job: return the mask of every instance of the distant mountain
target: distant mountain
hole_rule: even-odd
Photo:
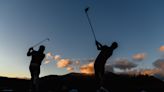
[[[105,74],[103,85],[105,88],[109,90],[109,92],[140,92],[143,90],[145,90],[145,92],[164,92],[164,82],[152,76],[142,76],[144,75],[137,76],[132,76],[120,74],[116,74],[109,72]],[[63,76],[54,75],[50,75],[40,78],[39,83],[39,88],[40,92],[68,92],[72,89],[75,89],[79,91],[77,92],[96,92],[97,86],[96,81],[94,77],[94,75],[89,75],[78,73],[69,73],[71,74],[61,75]],[[30,86],[29,85],[30,81],[28,80],[19,79],[5,78],[0,78],[0,90],[7,89],[11,89],[17,91],[28,92]]]
[[[112,73],[108,73],[107,75],[106,73],[104,84],[104,86],[110,90],[112,91],[110,92],[122,92],[120,91],[125,92],[142,92],[140,91],[145,90],[147,92],[164,92],[164,82],[159,79],[156,78],[152,76],[144,75],[146,76],[142,75],[135,76],[123,75],[117,75]]]
[[[69,92],[70,89],[78,89],[78,92],[95,92],[95,83],[96,83],[93,75],[89,75],[77,73],[71,73],[69,74],[68,74],[61,76],[52,75],[43,77],[40,80],[40,87],[43,89],[40,89],[44,92],[48,89],[53,90],[55,92]],[[46,89],[44,86],[44,85],[48,85]]]
[[[164,81],[164,76],[163,76],[159,74],[156,74],[153,76],[159,79]]]

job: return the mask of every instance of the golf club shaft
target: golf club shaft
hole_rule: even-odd
[[[32,46],[33,48],[39,45],[45,41],[49,41],[49,38],[47,38],[43,40]]]
[[[91,28],[91,30],[95,40],[96,40],[95,32],[94,31],[93,27],[91,23],[91,21],[87,12],[88,10],[87,8],[87,11],[85,11],[89,24]]]

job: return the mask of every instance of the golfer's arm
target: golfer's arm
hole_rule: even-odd
[[[27,56],[31,56],[32,55],[32,51],[30,49],[27,53]]]
[[[102,49],[102,45],[99,43],[97,44],[95,45],[97,45],[97,49],[100,50]]]

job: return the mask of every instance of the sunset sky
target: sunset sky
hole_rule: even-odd
[[[88,12],[98,41],[102,43],[110,46],[113,41],[118,42],[119,47],[115,50],[112,57],[108,60],[106,68],[110,70],[115,69],[112,71],[119,72],[123,71],[131,73],[132,72],[138,72],[138,71],[149,74],[159,74],[164,75],[160,70],[164,70],[164,0],[40,0],[36,1],[30,0],[0,0],[0,69],[0,76],[15,77],[30,77],[29,66],[31,58],[26,56],[26,54],[29,48],[37,43],[42,40],[49,38],[50,40],[43,43],[46,47],[46,57],[43,62],[41,66],[41,72],[40,76],[51,75],[49,74],[57,75],[61,75],[66,74],[70,72],[74,72],[93,73],[93,62],[99,52],[96,48],[94,39],[87,20],[84,10],[87,6],[90,6],[90,10]],[[37,50],[38,46],[33,49]]]

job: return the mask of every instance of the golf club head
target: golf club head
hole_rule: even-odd
[[[88,7],[86,8],[85,9],[86,14],[89,9],[89,7]]]

